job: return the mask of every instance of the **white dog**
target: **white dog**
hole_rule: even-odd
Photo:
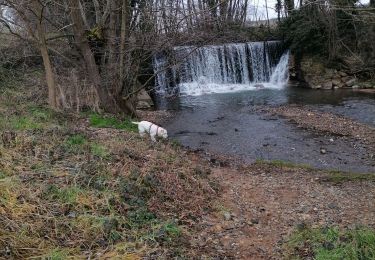
[[[164,138],[164,139],[168,138],[167,130],[157,125],[147,121],[142,121],[140,122],[132,122],[133,124],[137,124],[138,126],[139,133],[141,137],[144,137],[146,133],[149,133],[150,136],[152,141],[156,142],[156,137],[158,136]]]

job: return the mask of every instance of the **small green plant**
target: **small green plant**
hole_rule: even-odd
[[[110,154],[107,149],[103,146],[99,144],[95,143],[91,144],[91,153],[94,155],[99,157],[103,159],[108,158]]]
[[[55,249],[50,252],[50,253],[45,256],[45,259],[52,260],[63,260],[68,259],[69,253],[65,250],[59,249]]]
[[[162,226],[162,228],[166,233],[168,236],[168,237],[172,239],[178,237],[182,234],[182,230],[181,229],[176,223],[172,222],[168,222]]]
[[[90,124],[91,126],[99,128],[110,128],[121,129],[133,132],[137,132],[137,126],[131,123],[131,120],[129,119],[128,118],[122,121],[114,117],[107,116],[103,116],[98,114],[91,114],[89,118]]]
[[[34,118],[26,116],[21,116],[23,117],[14,117],[10,119],[10,122],[11,128],[18,130],[27,130],[42,129],[42,124],[38,122]]]
[[[367,173],[368,174],[362,173],[343,172],[339,171],[333,170],[327,172],[327,175],[322,178],[323,181],[330,182],[338,184],[345,182],[352,181],[375,181],[375,174]]]
[[[355,229],[351,229],[341,230],[337,227],[331,227],[315,228],[303,227],[294,232],[286,245],[286,259],[303,259],[307,256],[313,259],[321,260],[338,259],[350,259],[354,260],[375,259],[375,231],[371,229],[363,227],[359,227]]]
[[[255,163],[258,164],[263,165],[261,164],[268,165],[269,165],[277,167],[296,168],[311,169],[312,169],[312,167],[308,165],[304,164],[298,164],[286,161],[280,160],[267,160],[257,159]]]
[[[157,220],[155,215],[144,207],[141,207],[133,211],[129,211],[128,214],[129,225],[133,227],[141,227],[149,225],[153,222]]]
[[[66,144],[70,146],[82,146],[87,143],[87,141],[86,137],[80,134],[76,134],[78,135],[73,135],[67,138],[69,139],[66,140]]]
[[[53,117],[53,111],[47,108],[39,107],[32,107],[34,106],[30,107],[30,112],[32,117],[39,121],[46,122],[50,121]]]
[[[60,188],[54,185],[53,185],[47,188],[46,195],[51,198],[51,199],[60,201],[62,203],[71,204],[75,204],[80,194],[83,194],[83,191],[77,187],[70,187]]]
[[[183,147],[182,146],[182,144],[178,141],[180,140],[172,139],[171,142],[172,147],[176,149],[179,148]]]
[[[2,179],[6,179],[4,178],[9,177],[4,173],[6,172],[0,171],[0,180]]]

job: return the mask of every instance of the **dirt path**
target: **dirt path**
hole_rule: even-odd
[[[215,205],[216,211],[213,215],[205,216],[201,224],[201,231],[197,238],[197,247],[204,248],[208,255],[221,258],[240,259],[282,259],[282,242],[295,228],[302,225],[320,226],[331,225],[337,225],[343,227],[351,227],[362,224],[375,228],[375,181],[358,182],[351,181],[339,184],[324,181],[327,173],[310,170],[267,165],[263,164],[256,164],[238,170],[223,168],[218,168],[213,173],[211,177],[223,185],[224,189],[217,205]]]

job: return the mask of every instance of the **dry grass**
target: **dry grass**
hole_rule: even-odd
[[[7,96],[2,95],[0,101],[1,132],[5,137],[0,147],[0,258],[15,258],[19,259],[34,258],[67,259],[108,258],[135,259],[146,256],[159,257],[190,256],[194,253],[188,251],[189,230],[204,212],[210,210],[210,198],[216,193],[211,187],[207,178],[209,167],[189,153],[169,143],[152,144],[149,140],[143,140],[135,133],[113,128],[95,128],[91,126],[88,117],[73,115],[68,116],[49,110],[41,104],[30,103],[34,95],[7,89]],[[14,138],[6,138],[11,132]]]

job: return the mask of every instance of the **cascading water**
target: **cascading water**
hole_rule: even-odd
[[[183,95],[200,95],[208,93],[221,93],[262,88],[271,88],[278,89],[282,88],[287,84],[288,78],[288,68],[289,52],[282,54],[282,50],[280,42],[274,41],[269,42],[255,42],[214,46],[195,47],[191,46],[181,46],[173,48],[173,53],[169,56],[162,54],[154,56],[154,70],[156,74],[156,91],[163,95],[175,94],[178,92]]]

